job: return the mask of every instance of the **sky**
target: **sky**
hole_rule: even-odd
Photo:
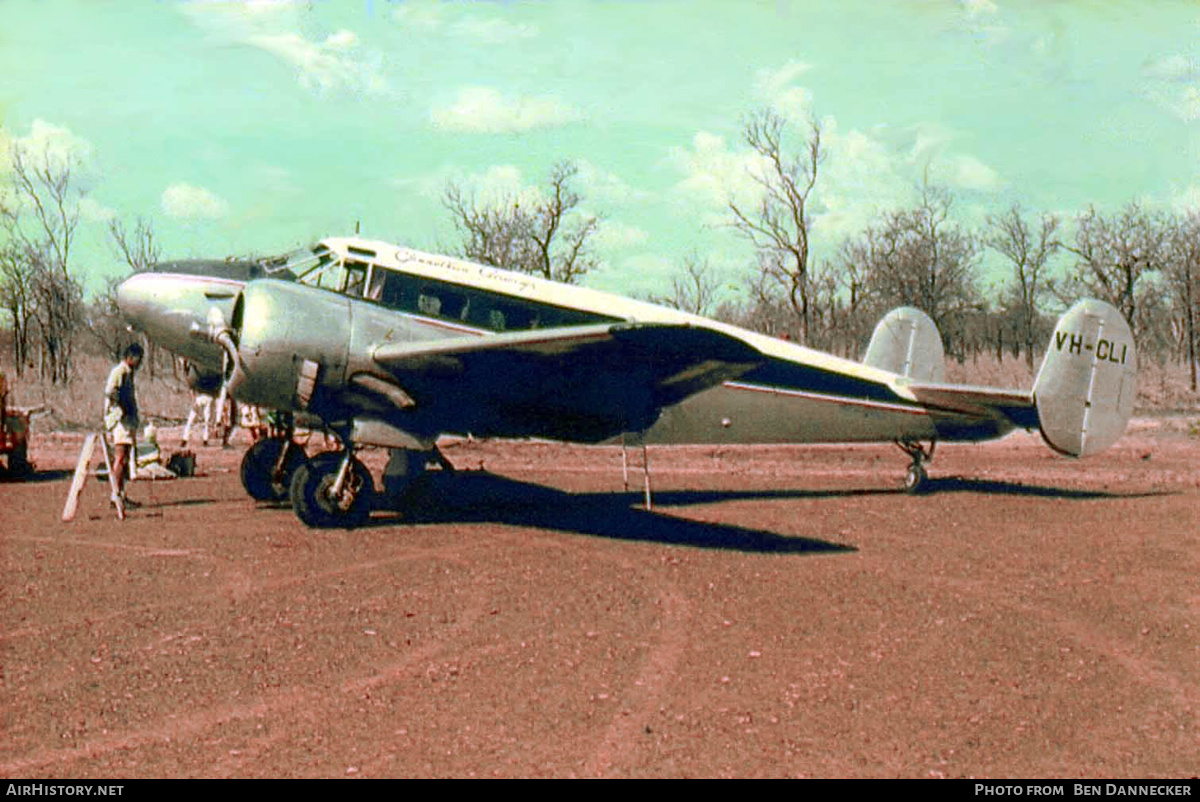
[[[448,180],[488,197],[534,194],[556,162],[571,160],[580,168],[574,186],[602,222],[594,243],[604,264],[583,283],[624,294],[663,293],[690,254],[709,261],[729,286],[744,284],[753,251],[730,230],[727,203],[752,198],[754,160],[741,135],[747,116],[766,107],[786,116],[798,149],[808,119],[820,121],[826,153],[812,205],[815,261],[832,259],[839,243],[893,208],[912,203],[922,179],[953,191],[955,220],[971,228],[1013,204],[1072,217],[1091,205],[1112,211],[1133,200],[1172,211],[1200,207],[1200,4],[1192,0],[1143,2],[1042,0],[776,0],[772,2],[641,0],[462,2],[343,0],[216,2],[65,0],[0,0],[0,148],[75,160],[81,219],[76,267],[93,292],[124,269],[107,239],[108,221],[150,220],[166,259],[278,253],[359,228],[364,236],[446,253],[457,239],[442,200]],[[987,284],[1004,278],[994,259],[984,266]]]

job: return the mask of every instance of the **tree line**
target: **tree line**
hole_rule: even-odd
[[[1200,210],[1169,213],[1134,200],[1112,213],[1090,206],[1070,219],[1013,205],[972,231],[955,218],[952,191],[926,182],[917,187],[915,202],[880,213],[874,222],[842,240],[831,255],[816,259],[811,245],[814,223],[812,204],[828,154],[818,122],[800,128],[772,110],[760,110],[744,120],[741,137],[755,157],[755,200],[729,199],[726,226],[747,242],[753,255],[738,297],[722,299],[718,275],[706,257],[691,253],[675,270],[668,293],[650,299],[856,359],[877,320],[892,307],[911,304],[929,314],[942,334],[947,353],[961,360],[983,353],[1023,357],[1031,368],[1052,331],[1056,310],[1083,295],[1099,298],[1118,308],[1130,324],[1143,355],[1189,365],[1192,390],[1197,388],[1197,305],[1200,294]],[[72,185],[72,165],[45,157],[38,161],[14,147],[11,160],[11,189],[0,198],[0,221],[5,239],[0,251],[0,303],[7,314],[17,372],[33,368],[50,383],[70,380],[73,354],[84,334],[115,356],[128,338],[115,311],[114,282],[89,303],[70,259],[79,224],[78,195]],[[579,168],[566,160],[553,165],[538,192],[483,200],[460,181],[448,181],[441,199],[458,236],[449,250],[472,261],[574,284],[602,266],[594,244],[602,219],[584,211],[584,198],[575,186]],[[132,270],[159,259],[159,247],[150,223],[140,218],[131,229],[114,220],[109,227],[111,245]],[[988,254],[1007,265],[1005,281],[990,290],[983,288],[981,265]]]
[[[876,321],[891,308],[910,304],[928,313],[940,330],[948,354],[961,360],[984,353],[1024,357],[1031,370],[1050,336],[1058,311],[1080,297],[1091,296],[1114,305],[1129,322],[1142,353],[1160,361],[1175,360],[1189,367],[1192,391],[1197,389],[1197,305],[1200,301],[1200,209],[1168,213],[1134,200],[1110,214],[1090,206],[1072,219],[1030,211],[1017,204],[987,218],[981,230],[970,230],[955,219],[953,192],[926,182],[918,187],[914,203],[882,212],[874,223],[841,241],[832,257],[816,260],[811,248],[814,220],[811,205],[827,155],[820,125],[812,121],[799,133],[774,110],[761,110],[744,121],[741,138],[757,158],[755,201],[728,200],[728,227],[750,244],[754,258],[738,299],[720,299],[720,279],[708,260],[697,254],[687,255],[672,276],[671,292],[649,299],[853,358],[864,348]],[[568,163],[553,168],[539,202],[523,209],[512,197],[483,205],[454,181],[447,185],[444,201],[460,235],[457,254],[482,263],[574,282],[599,264],[592,254],[590,238],[598,229],[597,217],[580,213],[581,196],[569,186],[576,170]],[[989,253],[1008,267],[999,287],[985,290],[980,267]]]
[[[18,376],[34,370],[38,377],[53,384],[66,384],[72,379],[78,350],[90,346],[116,358],[133,337],[125,328],[116,306],[115,288],[120,279],[111,278],[102,292],[90,301],[85,298],[83,283],[73,257],[79,233],[82,194],[75,180],[76,164],[68,157],[45,153],[37,156],[14,145],[10,154],[8,188],[0,188],[0,307],[6,313],[14,367]],[[151,224],[141,219],[130,229],[115,218],[107,226],[111,243],[132,270],[142,269],[159,258],[160,253]],[[152,372],[157,362],[148,360]]]

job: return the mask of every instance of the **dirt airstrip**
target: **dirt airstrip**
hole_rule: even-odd
[[[931,467],[932,493],[913,497],[898,491],[906,460],[894,446],[651,448],[654,510],[641,509],[640,471],[623,490],[620,450],[530,443],[446,443],[457,475],[434,475],[417,511],[403,518],[379,512],[360,530],[309,531],[285,508],[256,505],[243,493],[236,473],[242,449],[199,448],[199,478],[132,485],[142,507],[118,524],[107,509],[107,487],[89,479],[74,523],[59,521],[81,435],[39,435],[30,454],[40,469],[32,481],[0,483],[2,729],[0,775],[11,778],[505,776],[1123,777],[1196,776],[1200,767],[1200,446],[1187,419],[1138,420],[1113,450],[1083,462],[1055,457],[1030,434],[978,446],[941,446]]]

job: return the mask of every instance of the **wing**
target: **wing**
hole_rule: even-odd
[[[389,398],[409,420],[404,423],[425,431],[471,433],[482,436],[539,437],[594,442],[625,432],[648,429],[662,409],[696,393],[742,374],[764,361],[761,352],[738,338],[707,328],[683,325],[620,323],[547,329],[427,342],[381,345],[373,351],[374,362],[390,376],[386,381],[376,376],[356,376],[359,385]]]

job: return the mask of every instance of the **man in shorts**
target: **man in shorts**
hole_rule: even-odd
[[[186,371],[187,380],[192,393],[192,404],[182,436],[182,447],[186,449],[189,444],[192,427],[198,416],[202,419],[202,445],[208,446],[210,422],[213,410],[214,400],[222,390],[222,376],[218,373],[204,373],[194,365],[189,364]],[[220,411],[218,411],[216,424],[220,423]]]
[[[104,419],[106,428],[115,446],[115,458],[112,466],[116,490],[112,500],[114,504],[120,499],[128,507],[138,505],[125,499],[125,485],[139,424],[134,378],[143,358],[143,347],[135,342],[125,349],[123,359],[111,370],[106,384],[104,403]]]

